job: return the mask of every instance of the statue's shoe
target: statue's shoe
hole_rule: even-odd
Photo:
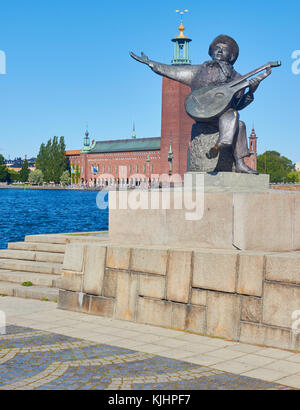
[[[236,161],[236,172],[238,173],[242,173],[253,174],[258,175],[258,172],[249,167],[245,164],[243,159],[239,159],[237,160]]]
[[[212,159],[217,157],[219,152],[219,148],[215,146],[213,148],[212,147],[208,153],[206,153],[206,157],[209,159]]]
[[[210,150],[206,155],[206,156],[208,159],[212,159],[217,157],[221,149],[222,150],[224,148],[232,146],[230,145],[232,144],[217,143],[214,147],[210,149]]]

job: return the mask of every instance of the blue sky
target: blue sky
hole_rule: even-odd
[[[243,2],[234,0],[205,2],[191,0],[181,1],[171,0],[144,2],[134,0],[126,1],[103,2],[99,0],[1,0],[0,48],[7,55],[7,75],[0,75],[0,153],[7,157],[37,155],[40,145],[54,135],[65,136],[68,149],[78,149],[82,146],[85,129],[85,121],[88,120],[92,139],[100,140],[130,137],[134,118],[138,137],[149,137],[160,136],[161,105],[161,78],[145,66],[137,63],[128,56],[130,49],[137,53],[143,50],[153,60],[170,63],[173,55],[173,44],[170,40],[178,33],[179,17],[174,10],[187,8],[191,11],[183,18],[187,33],[193,40],[190,47],[190,58],[195,65],[209,59],[207,52],[210,42],[220,33],[232,35],[240,45],[240,56],[235,66],[240,73],[244,74],[272,60],[282,60],[284,66],[274,70],[272,75],[261,84],[254,103],[241,112],[241,117],[246,123],[250,134],[253,122],[258,136],[258,149],[261,154],[267,149],[274,149],[296,162],[300,162],[300,76],[292,73],[292,52],[300,49],[300,2],[296,0],[283,2],[276,0]]]

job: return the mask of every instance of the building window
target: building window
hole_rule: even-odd
[[[136,173],[138,173],[139,172],[139,168],[137,163],[136,168]]]

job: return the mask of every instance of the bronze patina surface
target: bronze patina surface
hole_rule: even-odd
[[[218,162],[217,171],[230,171],[234,162],[236,173],[258,173],[245,164],[244,158],[250,156],[248,148],[246,126],[239,118],[239,111],[245,108],[254,101],[254,94],[262,80],[271,74],[271,67],[280,65],[280,63],[268,63],[259,70],[267,70],[263,75],[247,80],[234,70],[234,66],[239,54],[239,46],[234,39],[226,35],[218,35],[209,47],[209,53],[211,60],[199,65],[168,65],[150,60],[143,52],[140,57],[131,52],[131,57],[140,62],[149,66],[155,73],[187,85],[191,88],[192,95],[187,98],[186,107],[187,112],[196,122],[197,133],[193,128],[192,139],[201,140],[203,135],[209,135],[209,148],[205,155],[209,161],[218,157],[220,153],[226,154],[224,159]],[[191,157],[198,158],[200,150],[207,149],[207,143],[198,145],[194,142],[191,146]],[[207,113],[201,115],[197,107],[198,102],[197,98],[202,98],[202,106],[209,107],[208,100],[211,105]],[[231,84],[235,84],[234,93],[230,88]],[[192,164],[198,161],[192,158]],[[227,103],[223,104],[225,96]],[[211,170],[207,164],[207,171]],[[220,87],[214,93],[216,87]],[[238,87],[237,83],[243,84]],[[214,137],[217,132],[217,138]]]

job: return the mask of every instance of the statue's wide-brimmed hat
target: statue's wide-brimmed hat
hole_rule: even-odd
[[[213,50],[216,45],[221,43],[226,44],[230,47],[231,52],[232,56],[230,61],[231,65],[235,63],[239,55],[239,47],[236,41],[232,38],[226,35],[222,34],[215,38],[211,44],[209,48],[209,54],[212,58],[213,54]]]

